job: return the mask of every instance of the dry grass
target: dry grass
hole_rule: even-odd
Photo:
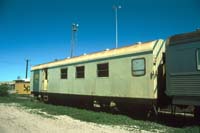
[[[200,126],[190,127],[180,128],[176,128],[163,125],[153,122],[142,120],[135,120],[127,116],[123,115],[118,115],[102,112],[96,112],[83,109],[79,109],[65,106],[58,106],[54,105],[46,104],[25,96],[12,95],[8,97],[0,97],[0,103],[17,103],[24,107],[28,109],[31,109],[40,110],[41,112],[46,112],[47,114],[54,115],[66,115],[78,120],[100,124],[109,125],[118,125],[123,127],[127,129],[128,130],[133,130],[137,129],[140,130],[144,130],[154,132],[181,132],[179,133],[186,132],[199,132],[200,130]],[[43,115],[43,113],[38,114]]]

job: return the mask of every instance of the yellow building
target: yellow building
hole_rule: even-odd
[[[31,94],[30,87],[30,81],[22,80],[15,80],[15,90],[17,94]]]

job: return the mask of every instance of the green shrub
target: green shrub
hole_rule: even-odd
[[[9,86],[7,85],[0,85],[0,96],[8,96],[9,92],[8,94]]]

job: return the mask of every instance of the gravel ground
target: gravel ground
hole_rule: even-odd
[[[133,131],[129,131],[125,129],[123,129],[119,126],[108,126],[91,123],[85,122],[78,120],[72,119],[71,117],[65,116],[56,116],[50,117],[50,118],[39,115],[35,113],[31,113],[31,110],[25,109],[16,105],[17,104],[0,104],[0,133],[111,133],[111,132],[115,133],[142,132],[137,130]]]

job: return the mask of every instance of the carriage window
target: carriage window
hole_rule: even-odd
[[[109,67],[108,63],[104,63],[102,64],[97,64],[97,76],[100,77],[109,77]]]
[[[85,66],[80,66],[76,67],[76,78],[84,78],[85,76],[85,74],[83,73],[85,73],[84,70],[85,70],[84,67]]]
[[[143,58],[139,58],[141,59],[133,59],[132,62],[132,75],[135,76],[140,76],[145,75],[145,59]]]
[[[197,49],[197,69],[200,70],[200,49]]]
[[[67,79],[68,77],[68,69],[67,68],[63,68],[60,70],[61,74],[61,79]]]

